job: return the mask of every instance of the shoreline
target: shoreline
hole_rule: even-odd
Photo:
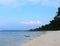
[[[22,46],[60,46],[60,41],[59,43],[60,39],[60,36],[59,38],[60,34],[60,31],[50,31],[46,32],[45,34],[43,34],[40,36],[36,38],[34,38],[34,39],[27,42],[21,45]]]

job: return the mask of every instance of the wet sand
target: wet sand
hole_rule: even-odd
[[[48,32],[47,33],[40,36],[39,37],[27,42],[27,43],[22,44],[21,46],[60,46],[60,31],[51,31],[53,32],[50,31]]]

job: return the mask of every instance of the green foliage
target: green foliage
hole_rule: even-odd
[[[32,30],[37,31],[44,30],[42,31],[49,30],[60,30],[60,8],[59,6],[57,14],[52,21],[49,22],[51,23],[44,25],[43,25],[40,27]]]

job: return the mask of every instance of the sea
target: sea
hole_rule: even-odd
[[[15,30],[17,31],[11,30],[13,31],[8,30],[10,31],[6,30],[8,31],[4,30],[6,31],[0,31],[0,46],[20,46],[25,43],[29,41],[34,39],[34,38],[38,37],[44,33],[41,31],[19,31]]]

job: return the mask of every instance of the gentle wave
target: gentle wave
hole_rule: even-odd
[[[0,32],[0,46],[20,46],[21,44],[33,39],[36,37],[38,37],[42,34],[44,33],[41,32],[30,32],[26,31],[25,33],[25,31],[23,32],[19,31],[21,32],[10,32],[12,31],[8,32],[7,31],[5,32]],[[28,36],[28,37],[27,38],[27,36]]]

